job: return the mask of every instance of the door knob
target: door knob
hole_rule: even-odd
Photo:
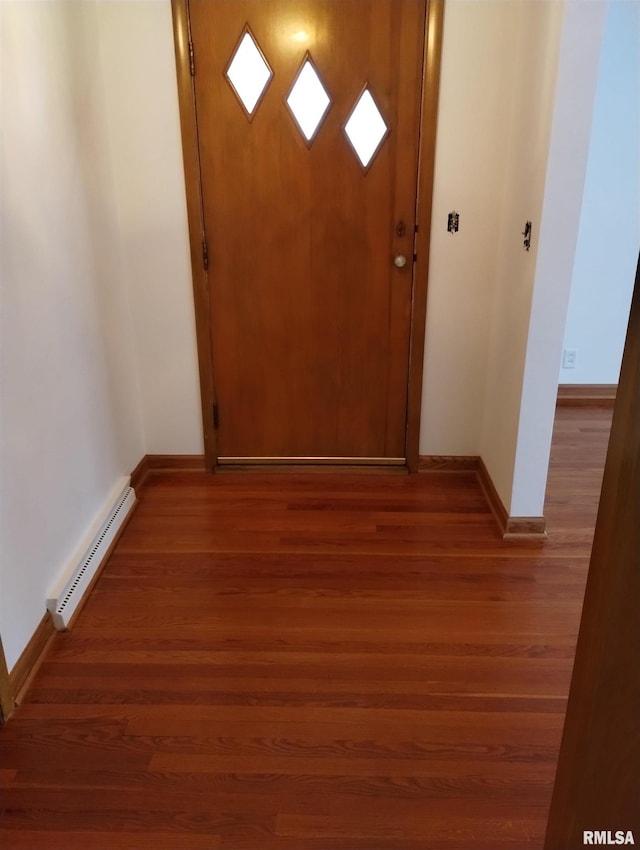
[[[401,254],[396,254],[393,261],[395,266],[400,269],[405,267],[407,264],[407,260],[406,256]]]

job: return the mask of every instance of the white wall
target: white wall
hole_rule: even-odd
[[[131,471],[145,453],[202,453],[202,431],[170,0],[133,0],[124,4],[100,0],[41,2],[2,0],[2,236],[1,395],[0,628],[9,666],[14,664],[43,614],[46,594],[121,476]]]
[[[146,453],[186,453],[202,451],[194,325],[169,0],[42,2],[2,0],[2,250],[0,459],[2,496],[0,524],[1,567],[0,630],[11,667],[42,616],[46,591],[116,482]],[[429,454],[483,454],[506,505],[528,504],[511,498],[516,460],[526,451],[541,460],[535,433],[525,434],[521,406],[523,380],[530,405],[536,372],[525,373],[525,354],[535,359],[540,336],[529,322],[537,241],[531,254],[522,251],[520,231],[526,217],[539,222],[562,7],[560,3],[448,0],[446,11],[425,370],[421,452]],[[461,231],[454,237],[445,232],[446,213],[455,207],[461,214]]]
[[[515,3],[519,18],[514,38],[516,60],[509,75],[512,83],[508,155],[503,165],[498,184],[502,192],[497,257],[491,307],[491,325],[480,453],[505,506],[510,512],[529,319],[540,236],[540,222],[548,155],[552,111],[555,93],[559,50],[564,14],[563,4],[554,2]],[[531,251],[524,250],[522,232],[527,219],[534,223]]]
[[[448,0],[445,10],[434,188],[420,443],[420,454],[473,455],[480,454],[488,352],[503,185],[503,167],[507,156],[512,99],[511,72],[516,62],[514,36],[518,23],[517,5],[491,0]],[[447,214],[455,209],[460,215],[460,231],[454,235],[447,233]]]
[[[602,49],[583,202],[564,342],[564,348],[577,350],[576,369],[560,369],[560,383],[614,384],[618,381],[640,241],[640,3],[627,0],[612,0],[608,13]]]
[[[431,266],[429,284],[420,452],[424,454],[469,454],[482,456],[504,505],[512,516],[542,516],[559,362],[585,172],[605,3],[517,2],[448,0],[445,11],[441,98],[438,125]],[[452,237],[445,232],[446,213],[454,208],[461,212],[461,233]],[[523,251],[521,232],[527,219],[534,223],[531,251]]]
[[[506,503],[512,517],[542,516],[557,392],[557,373],[567,312],[585,179],[598,71],[598,62],[607,8],[606,0],[591,0],[589,4],[567,3],[553,115],[553,121],[540,230],[540,239],[526,350],[526,364],[522,386],[517,444],[510,501]]]
[[[46,592],[102,506],[114,483],[138,461],[145,450],[133,359],[133,346],[126,292],[122,284],[122,257],[115,211],[98,48],[97,23],[93,4],[38,3],[21,0],[2,4],[1,82],[2,170],[1,214],[2,220],[0,331],[0,628],[9,667],[13,665],[44,614]]]
[[[446,9],[436,171],[423,404],[420,449],[425,454],[482,454],[506,507],[511,506],[521,419],[521,405],[540,224],[564,5],[559,2],[448,0]],[[200,452],[202,444],[194,328],[169,0],[112,2],[98,2],[109,131],[114,160],[116,194],[122,226],[125,267],[134,323],[146,446],[148,452]],[[526,219],[534,220],[534,245],[529,254],[522,249],[520,232]],[[445,232],[446,214],[455,207],[461,214],[461,231],[454,237]]]
[[[203,446],[193,300],[171,12],[170,0],[130,0],[124,3],[98,0],[98,16],[106,98],[106,115],[114,163],[115,188],[122,236],[126,278],[135,332],[137,365],[147,454],[203,453]]]
[[[517,439],[529,313],[531,303],[560,35],[564,4],[461,0],[449,0],[445,9],[443,54],[437,141],[424,372],[420,453],[482,455],[505,505],[510,503]],[[523,249],[521,232],[527,219],[535,222],[533,249],[528,253]],[[446,232],[447,212],[454,209],[460,212],[460,232],[452,236]]]

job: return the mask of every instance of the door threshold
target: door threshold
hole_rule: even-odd
[[[356,472],[377,471],[407,471],[406,458],[354,457],[310,457],[221,457],[217,459],[216,471],[232,470],[273,471],[352,471]]]

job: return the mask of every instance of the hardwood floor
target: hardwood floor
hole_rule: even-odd
[[[557,415],[547,507],[549,538],[545,544],[503,543],[473,473],[427,473],[419,475],[150,473],[137,511],[71,633],[61,634],[14,718],[0,730],[1,846],[7,850],[139,850],[215,850],[541,850],[561,733],[611,415],[607,410],[562,408]]]

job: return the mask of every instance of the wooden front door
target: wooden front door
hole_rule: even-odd
[[[218,463],[279,459],[403,463],[406,455],[407,397],[425,12],[426,0],[189,0],[194,63],[204,232],[206,237]]]

